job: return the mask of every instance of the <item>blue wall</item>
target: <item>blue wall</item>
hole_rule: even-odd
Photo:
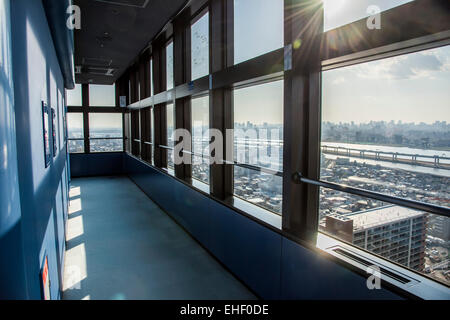
[[[99,176],[114,175],[118,175],[122,174],[123,170],[123,153],[95,153],[91,154],[70,154],[70,170],[72,178],[80,177]]]
[[[14,105],[14,97],[12,65],[10,16],[10,0],[2,0],[0,4],[0,116],[0,161],[0,299],[24,299],[28,297],[25,275],[25,268],[22,247],[22,239],[21,214],[18,177],[15,120]]]
[[[12,1],[1,1],[0,37],[2,43],[1,59],[6,57],[5,39],[11,34],[12,52],[12,79],[7,63],[1,70],[1,82],[0,97],[6,106],[6,113],[2,110],[0,118],[0,141],[8,152],[2,153],[1,164],[6,168],[0,177],[1,197],[0,230],[1,240],[0,247],[2,251],[0,256],[1,274],[1,297],[6,298],[18,298],[41,299],[40,269],[46,254],[49,262],[49,275],[51,283],[51,299],[59,299],[60,293],[65,242],[64,237],[64,228],[67,215],[67,204],[68,180],[66,168],[66,148],[63,137],[63,111],[64,83],[42,2],[33,0],[16,0]],[[45,101],[49,107],[54,107],[57,115],[57,151],[49,167],[45,169],[41,101]],[[10,4],[11,30],[5,26],[4,11]],[[18,147],[16,160],[15,142]],[[15,117],[15,131],[13,121]]]
[[[124,153],[124,170],[137,185],[154,201],[169,214],[239,278],[264,299],[399,299],[400,297],[387,290],[368,290],[365,278],[338,264],[325,258],[272,230],[263,226],[189,187],[169,176]]]

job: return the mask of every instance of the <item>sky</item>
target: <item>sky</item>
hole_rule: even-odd
[[[109,85],[90,85],[89,88],[89,99],[90,97],[89,106],[103,106],[107,107],[112,106],[116,106],[116,100],[115,85],[107,86]]]
[[[82,93],[81,84],[76,84],[74,89],[72,90],[67,90],[67,105],[70,106],[81,106],[82,104]]]
[[[323,72],[322,105],[322,115],[323,121],[365,123],[371,121],[392,121],[433,123],[437,121],[446,121],[450,123],[450,46],[443,47],[381,60]]]
[[[376,5],[382,12],[387,10],[412,1],[414,0],[323,0],[324,6],[324,30],[327,31],[352,22],[368,17],[370,14],[367,13],[369,6]]]
[[[277,81],[235,90],[233,95],[234,101],[234,123],[246,123],[249,121],[254,124],[260,125],[266,122],[269,124],[283,124],[284,80]]]
[[[275,50],[284,46],[284,29],[283,25],[284,17],[284,0],[234,0],[234,17],[235,21],[234,30],[234,56],[235,64],[245,61],[265,53]]]
[[[102,107],[115,106],[116,103],[115,98],[115,85],[107,86],[109,85],[89,85],[89,99],[90,97],[89,106],[100,106]],[[92,115],[95,123],[90,125],[98,128],[113,128],[118,126],[118,116],[114,114],[102,113],[101,116],[90,114]],[[82,92],[81,85],[77,84],[74,90],[67,90],[67,106],[82,106]],[[69,113],[68,119],[69,127],[78,129],[83,128],[82,114],[77,114],[73,116]]]

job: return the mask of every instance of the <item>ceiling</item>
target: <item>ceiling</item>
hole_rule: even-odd
[[[81,10],[81,30],[75,30],[75,83],[112,84],[120,77],[138,55],[161,30],[174,15],[186,4],[187,0],[74,0],[74,4],[79,6]]]

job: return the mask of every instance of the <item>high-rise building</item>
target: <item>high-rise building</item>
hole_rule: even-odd
[[[433,216],[430,220],[429,229],[430,235],[441,239],[445,241],[450,241],[450,219],[446,218],[442,216]]]
[[[396,206],[388,206],[375,209],[363,211],[346,215],[334,214],[327,215],[322,221],[322,227],[325,231],[357,246],[415,270],[420,271],[424,269],[425,238],[426,234],[427,218],[427,214],[402,207]]]

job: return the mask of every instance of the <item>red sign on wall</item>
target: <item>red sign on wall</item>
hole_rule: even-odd
[[[43,295],[44,300],[50,300],[50,284],[48,268],[48,259],[46,255],[44,262],[44,264],[42,270],[42,277],[43,293],[44,297]]]

